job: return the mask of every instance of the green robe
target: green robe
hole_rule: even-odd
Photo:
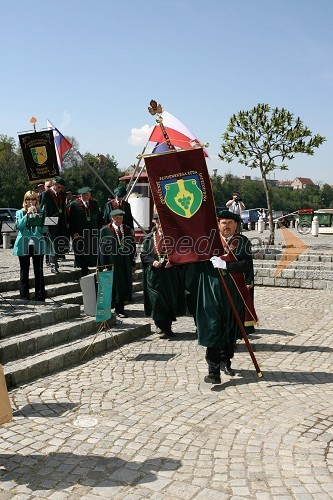
[[[68,213],[69,229],[71,235],[78,233],[78,237],[73,239],[73,248],[75,256],[75,266],[85,270],[90,267],[96,267],[97,265],[99,242],[99,231],[102,225],[102,218],[97,201],[92,199],[88,200],[90,201],[87,209],[81,199],[79,199],[72,202],[69,206]]]
[[[197,320],[197,325],[198,341],[200,345],[213,348],[221,348],[230,343],[235,343],[238,338],[242,338],[242,335],[221,282],[219,275],[219,271],[215,269],[210,261],[202,261],[199,265],[198,270],[199,274],[197,308],[196,316]],[[244,321],[244,304],[231,277],[231,273],[242,273],[246,284],[252,283],[254,275],[253,270],[253,265],[250,241],[243,235],[238,235],[239,243],[234,253],[237,256],[238,262],[227,262],[227,269],[224,273],[224,278],[236,307],[242,322]]]
[[[185,298],[179,273],[176,266],[166,268],[166,261],[164,261],[161,267],[155,268],[152,265],[155,260],[159,260],[159,256],[155,253],[153,237],[155,231],[155,227],[152,232],[147,235],[144,240],[141,255],[140,255],[144,270],[143,287],[144,285],[144,308],[146,316],[151,316],[155,321],[162,322],[166,320],[176,321],[176,317],[185,314]],[[161,254],[160,258],[167,258],[166,254]]]
[[[113,226],[110,224],[102,227],[100,231],[100,239],[98,265],[101,272],[105,268],[113,270],[112,308],[117,303],[123,301],[132,301],[132,270],[135,266],[136,250],[135,240],[131,234],[131,229],[127,226],[123,225],[124,235],[124,241],[120,238],[120,245]]]

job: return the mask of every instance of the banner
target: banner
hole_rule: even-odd
[[[113,271],[98,272],[98,289],[97,293],[96,316],[96,322],[100,322],[109,320],[112,317],[111,308],[112,288],[113,284]]]
[[[53,178],[59,175],[59,171],[55,148],[53,134],[53,130],[48,131],[34,132],[19,135],[19,140],[23,155],[29,180],[31,183],[35,183]]]
[[[163,232],[168,255],[169,262],[174,265],[200,261],[209,259],[212,255],[220,255],[223,251],[218,229],[215,207],[210,180],[202,148],[179,152],[175,152],[145,157],[145,164],[151,189]]]

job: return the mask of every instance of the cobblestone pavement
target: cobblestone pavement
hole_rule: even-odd
[[[202,382],[207,369],[204,357],[204,348],[197,345],[192,318],[181,318],[175,324],[175,335],[170,341],[154,334],[69,370],[61,372],[11,391],[10,396],[15,411],[13,420],[0,427],[0,498],[31,499],[37,498],[66,499],[183,499],[308,499],[327,500],[333,498],[333,372],[332,339],[333,323],[332,292],[256,287],[256,302],[261,324],[250,338],[264,378],[258,378],[243,342],[238,343],[233,365],[237,374],[233,378],[223,375],[221,385],[211,386]],[[142,304],[129,306],[130,315],[138,318],[143,316]]]
[[[258,378],[244,343],[239,342],[233,364],[237,375],[233,378],[222,375],[222,384],[213,387],[202,382],[207,370],[202,347],[197,345],[193,320],[181,317],[175,324],[175,337],[169,340],[152,335],[69,370],[58,373],[11,391],[10,396],[15,416],[10,423],[0,426],[0,498],[31,499],[37,498],[68,499],[193,499],[331,499],[333,495],[333,361],[331,341],[333,326],[332,291],[256,287],[256,305],[261,325],[250,338],[264,378]],[[18,277],[18,261],[9,250],[0,249],[2,267],[0,281]],[[300,236],[314,251],[332,252],[332,235]],[[142,304],[127,307],[133,317],[143,319]],[[64,269],[73,269],[73,260],[71,256],[61,265]],[[277,230],[277,244],[283,242]],[[254,237],[257,233],[248,231],[247,236]]]

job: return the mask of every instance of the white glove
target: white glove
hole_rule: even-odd
[[[225,261],[219,257],[215,256],[212,256],[210,260],[212,263],[214,268],[217,268],[226,269],[226,261]]]

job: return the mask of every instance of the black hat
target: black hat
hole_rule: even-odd
[[[111,213],[111,217],[118,215],[125,215],[125,212],[123,210],[119,209],[114,209],[116,210],[112,210]]]
[[[240,222],[241,220],[241,219],[239,215],[229,211],[230,210],[225,210],[217,209],[216,212],[217,218],[222,219],[231,219],[237,222]]]
[[[125,187],[121,186],[117,187],[114,191],[114,193],[116,196],[123,197],[126,195],[127,191]]]
[[[65,181],[62,177],[58,176],[54,178],[55,183],[59,184],[63,186],[65,186]]]
[[[85,186],[78,190],[78,194],[84,194],[91,193],[92,190],[93,189],[87,186]]]

